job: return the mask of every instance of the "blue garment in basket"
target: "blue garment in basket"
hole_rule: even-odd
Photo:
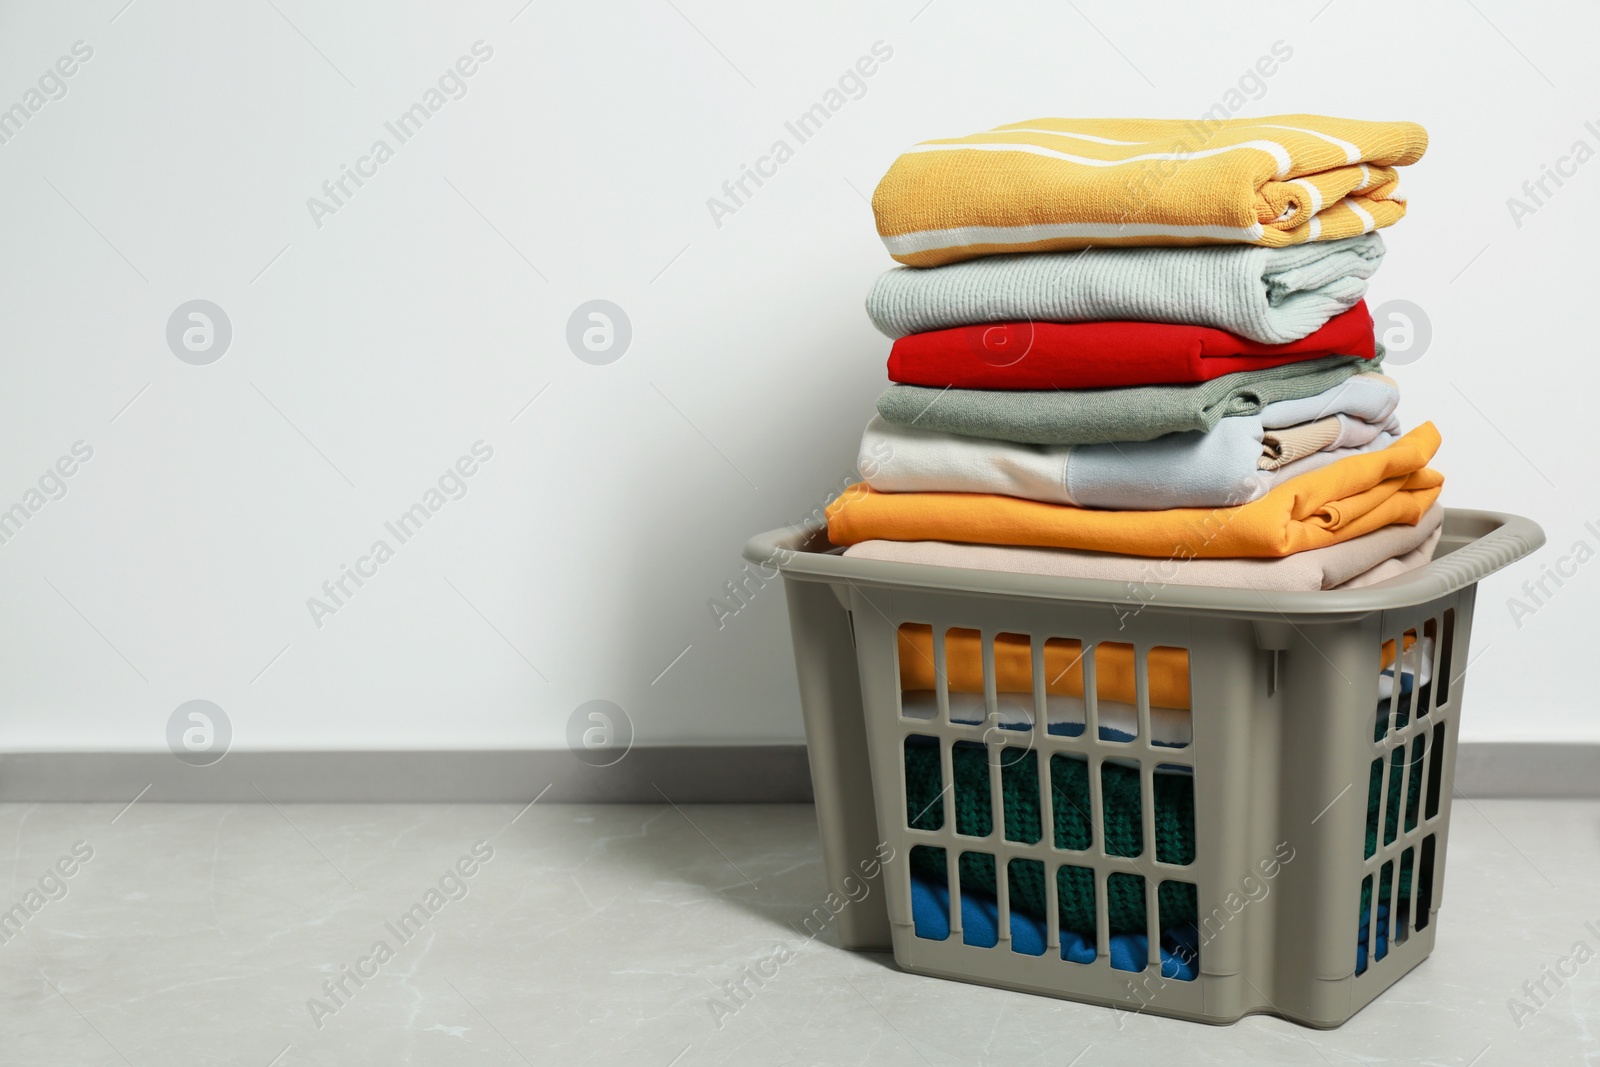
[[[1389,908],[1386,904],[1379,904],[1376,928],[1376,950],[1374,958],[1381,961],[1387,954],[1388,946]],[[1368,968],[1368,924],[1371,912],[1367,909],[1363,909],[1360,920],[1357,955],[1356,974],[1361,974]]]
[[[911,881],[913,918],[916,936],[934,940],[945,940],[950,936],[948,888],[913,874]],[[998,905],[994,897],[982,893],[962,892],[963,944],[991,948],[998,944]],[[1191,925],[1183,929],[1165,931],[1161,950],[1162,978],[1191,982],[1197,976],[1198,933]],[[1010,916],[1011,949],[1020,954],[1042,956],[1046,950],[1047,927],[1045,921],[1013,911]],[[1148,947],[1146,935],[1129,933],[1111,936],[1110,955],[1112,968],[1128,971],[1142,971],[1147,967]],[[1096,960],[1095,943],[1070,930],[1061,930],[1061,958],[1086,965]]]

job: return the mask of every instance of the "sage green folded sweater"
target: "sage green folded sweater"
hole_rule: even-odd
[[[1272,402],[1302,399],[1334,388],[1357,373],[1379,369],[1383,356],[1381,349],[1373,361],[1350,356],[1334,356],[1261,370],[1236,373],[1198,384],[1083,390],[971,390],[894,384],[880,396],[876,408],[887,422],[927,430],[1027,444],[1066,445],[1152,440],[1170,433],[1211,430],[1223,417],[1253,415]]]
[[[929,268],[896,267],[880,277],[867,297],[867,310],[875,325],[891,338],[974,323],[1016,321],[1069,322],[1124,320],[1210,325],[1266,344],[1283,344],[1303,338],[1361,299],[1385,252],[1382,238],[1376,231],[1347,239],[1270,248],[1251,245],[1199,247],[1098,247],[1082,251],[984,256],[964,262]]]

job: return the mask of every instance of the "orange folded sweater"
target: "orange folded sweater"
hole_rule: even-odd
[[[1188,649],[1172,647],[1152,647],[1146,659],[1150,706],[1188,710],[1191,706]],[[945,639],[945,672],[948,692],[980,693],[984,691],[981,640],[978,630],[961,628],[948,630]],[[899,678],[903,691],[928,691],[936,689],[931,625],[910,623],[898,627]],[[1096,646],[1094,666],[1097,698],[1132,704],[1136,702],[1134,648],[1125,642],[1103,642]],[[1077,639],[1053,638],[1044,644],[1044,680],[1048,695],[1083,697],[1083,647]],[[1032,693],[1033,687],[1031,638],[1018,634],[998,634],[994,641],[996,692],[1001,693]],[[1380,671],[1394,662],[1394,641],[1388,640],[1381,646]],[[1414,647],[1415,635],[1405,634],[1405,648]]]
[[[1289,480],[1253,502],[1233,507],[1132,511],[1094,510],[989,494],[959,493],[879,493],[861,482],[851,486],[826,509],[829,539],[836,545],[852,545],[866,540],[939,541],[1078,549],[1162,558],[1278,557],[1339,543],[1394,523],[1415,525],[1439,496],[1444,476],[1426,466],[1441,444],[1438,432],[1431,422],[1418,426],[1388,448],[1347,458]]]

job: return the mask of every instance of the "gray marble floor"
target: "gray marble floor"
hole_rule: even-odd
[[[640,1067],[811,1064],[1051,1065],[1148,1064],[1180,1056],[1185,1064],[1600,1064],[1600,961],[1584,964],[1536,1014],[1515,1019],[1507,1002],[1581,940],[1600,947],[1584,923],[1600,921],[1600,802],[1477,801],[1457,803],[1440,940],[1432,959],[1340,1030],[1321,1034],[1261,1016],[1219,1029],[906,975],[886,956],[845,953],[823,938],[804,943],[792,927],[823,897],[813,818],[809,807],[532,806],[273,805],[0,805],[0,841],[11,840],[9,875],[0,869],[0,910],[24,903],[21,932],[0,928],[0,1064],[148,1065],[625,1064]],[[716,987],[786,944],[796,955],[734,1016],[713,1021]]]

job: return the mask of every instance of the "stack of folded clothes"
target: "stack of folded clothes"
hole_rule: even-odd
[[[1209,122],[1041,119],[914,147],[894,162],[872,199],[880,235],[900,266],[879,278],[866,301],[870,317],[893,340],[887,389],[860,443],[861,482],[828,506],[828,538],[857,558],[1118,581],[1284,590],[1353,589],[1428,563],[1440,538],[1442,476],[1427,466],[1441,443],[1431,422],[1405,432],[1396,414],[1400,388],[1384,371],[1363,295],[1386,250],[1378,232],[1404,215],[1396,168],[1421,158],[1427,134],[1417,125],[1293,115]],[[1188,653],[1170,648],[1183,662],[1150,665],[1152,731],[1160,735],[1165,710],[1187,729]],[[993,871],[962,869],[964,938],[993,937]],[[912,872],[919,935],[948,933],[948,891],[934,870]],[[969,694],[982,721],[979,650],[946,646],[952,716]],[[1063,956],[1093,954],[1093,917],[1068,887],[1059,887]],[[1144,907],[1111,903],[1112,955],[1144,964]],[[932,634],[903,627],[901,669],[907,698],[934,690],[918,665],[931,666]],[[922,792],[938,793],[938,750],[906,749],[908,819],[924,811]],[[1012,938],[1043,946],[1042,887],[1013,889]],[[1192,811],[1173,804],[1173,826],[1158,826],[1158,851],[1193,849]],[[1163,970],[1185,971],[1193,930],[1183,922],[1163,931]],[[1425,685],[1430,650],[1407,645],[1399,658],[1403,685]],[[1056,671],[1048,701],[1081,700],[1081,677]],[[1100,699],[1100,734],[1117,733],[1117,700]],[[1380,690],[1387,699],[1397,671],[1392,644],[1384,649]],[[1015,777],[1004,788],[1037,798],[1037,786]],[[1076,824],[1061,811],[1052,822],[1059,838]],[[1378,956],[1386,952],[1386,914],[1380,916]],[[1050,722],[1050,733],[1071,732],[1072,722]]]
[[[828,507],[829,537],[855,557],[1146,583],[1308,589],[1366,585],[1427,561],[1439,537],[1441,476],[1427,467],[1440,442],[1431,422],[1402,433],[1397,382],[1385,374],[1363,295],[1385,252],[1377,231],[1405,213],[1395,168],[1421,158],[1427,135],[1415,125],[1292,115],[1214,123],[1202,146],[1191,123],[1156,120],[1041,120],[917,146],[897,159],[873,196],[879,232],[901,267],[880,277],[866,302],[874,324],[895,340],[888,365],[891,382],[861,440],[864,480]]]

